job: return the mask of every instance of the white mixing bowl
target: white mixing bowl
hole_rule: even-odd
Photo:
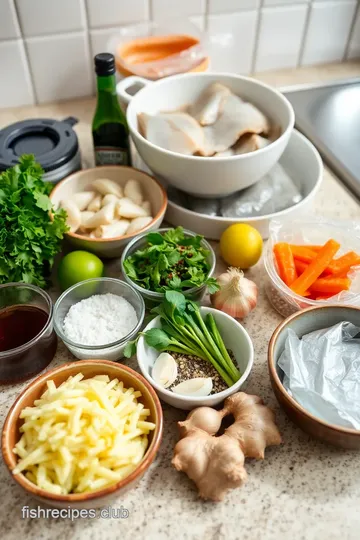
[[[250,78],[224,73],[189,73],[174,76],[153,82],[134,76],[126,78],[118,83],[117,90],[121,102],[127,105],[127,120],[132,138],[141,157],[155,175],[177,188],[189,193],[203,197],[222,197],[252,185],[267,173],[279,159],[287,144],[294,125],[294,112],[290,103],[281,93],[267,85]],[[265,148],[246,154],[236,156],[217,158],[184,155],[166,150],[149,142],[139,133],[137,115],[144,112],[152,115],[160,111],[174,110],[194,102],[203,90],[213,82],[219,82],[230,88],[235,94],[259,108],[269,119],[274,126],[280,126],[281,136]]]

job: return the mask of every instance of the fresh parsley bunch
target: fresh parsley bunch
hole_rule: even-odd
[[[48,196],[52,188],[51,184],[42,181],[43,170],[32,155],[23,155],[17,165],[0,174],[0,283],[15,282],[22,282],[29,283],[44,287],[56,254],[60,251],[63,237],[68,228],[66,224],[66,214],[64,210],[53,211],[53,221],[50,216],[52,204]]]
[[[207,286],[210,293],[216,292],[219,288],[216,278],[209,278],[210,265],[208,261],[209,252],[202,244],[203,236],[199,235],[192,237],[185,235],[182,227],[177,227],[162,234],[158,232],[151,232],[147,234],[147,246],[138,250],[124,260],[124,270],[129,278],[142,288],[157,292],[164,292],[168,290],[183,291],[194,287]]]

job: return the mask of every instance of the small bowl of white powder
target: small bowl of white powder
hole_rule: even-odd
[[[76,284],[65,291],[56,302],[54,310],[54,326],[57,334],[74,356],[80,359],[99,359],[118,360],[123,357],[123,352],[127,342],[133,339],[140,330],[144,319],[145,311],[144,301],[140,294],[129,285],[118,279],[104,277],[87,280]]]

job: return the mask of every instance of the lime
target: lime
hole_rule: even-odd
[[[58,277],[60,286],[63,291],[75,284],[88,279],[100,277],[103,275],[104,266],[101,260],[94,254],[84,251],[73,251],[66,255],[60,262],[58,270]]]
[[[231,266],[238,267],[242,269],[246,269],[256,264],[261,256],[263,243],[260,233],[254,228],[247,224],[239,223],[228,227],[223,233],[220,240],[220,249],[221,255],[227,264]]]

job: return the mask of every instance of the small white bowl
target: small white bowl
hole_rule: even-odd
[[[156,383],[152,378],[150,374],[151,369],[155,361],[160,353],[155,349],[147,345],[143,336],[140,337],[137,346],[137,358],[138,364],[143,375],[155,389],[162,400],[167,403],[179,409],[188,410],[201,406],[208,406],[212,407],[220,403],[226,398],[232,394],[239,391],[249,376],[253,365],[254,355],[253,345],[249,335],[242,325],[233,318],[221,311],[207,307],[201,307],[200,310],[203,317],[210,313],[214,316],[215,320],[225,344],[228,349],[232,350],[236,360],[239,369],[242,375],[238,381],[232,386],[222,392],[204,397],[192,397],[182,396],[164,388]],[[160,315],[149,323],[144,330],[144,332],[153,328],[161,328]]]

